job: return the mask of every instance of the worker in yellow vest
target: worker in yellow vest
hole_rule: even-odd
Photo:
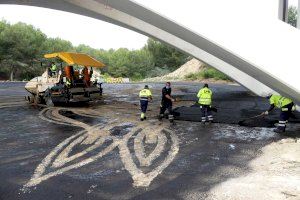
[[[270,105],[269,109],[261,114],[264,115],[268,115],[270,111],[271,111],[276,107],[280,109],[281,109],[280,117],[278,126],[277,127],[274,131],[278,133],[282,133],[285,132],[287,120],[289,119],[292,113],[292,112],[295,108],[293,101],[290,99],[279,95],[273,94],[271,94],[266,97],[269,99]]]
[[[71,87],[71,83],[72,84],[70,79],[68,78],[66,78],[66,85],[69,89]]]
[[[53,62],[52,61],[50,69],[51,73],[52,78],[53,77],[56,76],[57,71],[57,67],[55,63]]]
[[[140,120],[142,121],[146,119],[146,113],[148,105],[148,102],[151,101],[152,101],[152,94],[150,90],[149,89],[148,85],[145,85],[144,89],[139,92],[140,101],[141,113]]]
[[[205,124],[207,118],[209,120],[207,121],[211,124],[213,120],[213,117],[211,109],[212,99],[212,94],[213,94],[211,90],[209,89],[208,84],[204,84],[203,88],[199,90],[197,96],[199,99],[198,103],[200,104],[201,111],[202,115],[201,122],[203,124]]]

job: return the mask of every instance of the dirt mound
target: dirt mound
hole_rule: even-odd
[[[215,200],[228,199],[232,200],[245,199],[251,200],[258,199],[268,199],[277,200],[286,199],[295,200],[300,198],[300,177],[299,175],[300,169],[299,165],[300,161],[300,149],[299,140],[291,139],[284,139],[270,144],[262,149],[262,153],[261,156],[252,161],[249,166],[249,173],[239,177],[232,178],[215,186],[211,191],[208,199]]]
[[[187,62],[176,70],[166,75],[160,77],[148,78],[143,81],[160,81],[173,80],[177,80],[184,79],[186,75],[193,73],[196,73],[202,70],[205,66],[205,64],[198,60],[194,58]]]

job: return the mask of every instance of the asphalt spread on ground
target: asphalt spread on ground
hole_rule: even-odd
[[[215,124],[202,126],[196,120],[199,116],[199,112],[192,107],[196,100],[195,95],[202,85],[195,83],[179,83],[173,84],[173,92],[181,101],[175,102],[173,106],[183,110],[179,113],[183,120],[176,120],[176,125],[170,125],[166,119],[160,122],[156,119],[159,108],[162,84],[149,84],[154,96],[154,102],[149,105],[148,117],[147,122],[139,122],[138,90],[143,88],[143,84],[121,84],[104,86],[105,95],[104,100],[80,107],[46,108],[28,105],[23,99],[26,94],[24,90],[24,83],[0,83],[0,181],[0,199],[132,199],[205,199],[213,187],[231,178],[246,175],[250,170],[247,164],[261,153],[260,149],[272,142],[290,136],[275,134],[271,128],[265,127],[273,126],[277,119],[278,111],[260,121],[257,127],[238,126],[238,122],[256,115],[267,109],[269,105],[266,99],[255,96],[242,87],[234,85],[211,85],[214,92],[214,106],[219,109],[215,116]],[[103,130],[115,122],[101,147],[87,151],[99,138],[93,127]],[[126,142],[125,147],[119,144],[104,155],[87,164],[83,163],[83,159],[90,159],[102,152],[118,141],[122,142],[129,134],[133,134]],[[287,133],[299,138],[300,129],[296,122],[289,124]],[[140,174],[155,172],[161,167],[165,167],[159,173],[154,175],[148,186],[140,186],[150,177],[144,177]],[[137,152],[140,144],[149,163],[141,166],[142,161]],[[45,168],[40,177],[54,173],[55,175],[38,183],[37,178],[40,170],[39,165]],[[161,127],[163,127],[161,140],[155,133],[153,142],[146,138]],[[66,161],[73,155],[79,155],[86,151],[79,160]],[[140,125],[148,128],[143,136],[143,128],[132,133],[133,128]],[[44,162],[55,149],[59,149],[54,156],[50,159],[50,163]],[[58,158],[70,146],[69,157]],[[159,141],[163,144],[157,157],[150,152],[159,151]],[[69,139],[71,140],[63,149],[58,146]],[[58,173],[73,165],[77,166],[67,171]],[[131,156],[133,162],[129,163],[126,156]],[[253,122],[248,121],[248,126],[253,126]],[[25,186],[31,182],[34,186]],[[80,137],[84,142],[80,143]]]

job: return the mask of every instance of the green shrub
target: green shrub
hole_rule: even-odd
[[[185,76],[186,79],[191,80],[196,80],[209,79],[209,78],[217,80],[230,80],[230,78],[226,75],[219,71],[214,69],[215,68],[206,68],[200,72],[194,73],[189,74]]]
[[[200,76],[200,72],[196,73],[191,73],[185,76],[185,79],[192,80],[199,80],[203,78]]]
[[[201,72],[200,73],[201,76],[206,79],[211,78],[218,80],[229,80],[229,77],[221,72],[216,70],[212,68],[208,68],[206,69]]]

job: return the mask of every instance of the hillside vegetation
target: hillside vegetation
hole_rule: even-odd
[[[191,73],[185,76],[185,79],[188,80],[201,80],[206,79],[223,80],[230,80],[230,78],[228,76],[221,72],[211,67],[204,67],[202,70],[196,73]]]
[[[104,50],[92,48],[86,45],[73,46],[71,42],[57,38],[50,38],[38,29],[32,26],[23,23],[11,24],[3,20],[0,23],[0,80],[28,80],[40,74],[44,71],[44,67],[41,67],[41,62],[44,54],[48,53],[64,51],[86,53],[106,64],[106,66],[102,71],[102,72],[114,77],[128,77],[134,80],[139,80],[144,78],[162,75],[174,70],[186,62],[188,56],[173,48],[152,39],[148,40],[146,45],[142,48],[137,50],[131,50],[124,48]]]
[[[106,64],[106,66],[101,72],[108,76],[119,77],[128,77],[133,80],[141,80],[146,78],[157,77],[160,79],[180,79],[195,80],[211,78],[219,80],[228,80],[227,76],[210,67],[205,67],[197,72],[197,67],[182,68],[182,71],[175,70],[185,63],[190,60],[188,56],[172,47],[152,39],[148,39],[147,43],[143,48],[136,50],[131,50],[124,48],[104,50],[105,49],[95,49],[83,44],[75,46],[69,41],[58,38],[50,38],[38,29],[30,25],[23,23],[11,24],[3,20],[0,23],[0,80],[28,80],[39,75],[44,71],[44,67],[41,67],[41,62],[44,54],[48,53],[64,51],[86,53]],[[297,18],[297,8],[292,6],[288,12],[288,21],[292,26],[296,26]]]

